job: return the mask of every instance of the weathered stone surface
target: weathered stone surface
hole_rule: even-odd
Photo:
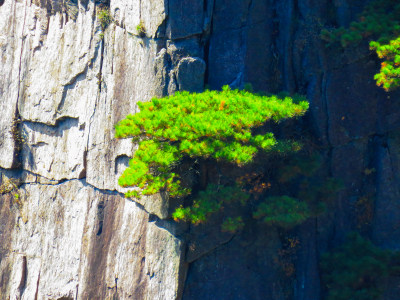
[[[140,12],[141,11],[140,6],[141,0],[134,0],[122,1],[117,0],[115,1],[110,1],[110,10],[113,17],[117,24],[125,29],[132,34],[137,34],[136,26],[140,24],[141,19]]]
[[[15,163],[15,139],[12,134],[13,128],[13,120],[16,116],[16,107],[20,92],[20,83],[19,79],[21,75],[21,51],[23,44],[22,34],[24,29],[23,23],[25,18],[26,8],[23,3],[15,1],[7,1],[1,6],[0,13],[0,104],[1,115],[0,122],[0,167],[11,168]]]
[[[229,1],[223,0],[215,0],[214,8],[213,13],[213,32],[221,32],[231,30],[233,29],[236,30],[242,27],[247,24],[251,0],[244,0],[246,1],[238,0]]]
[[[24,86],[23,92],[18,106],[22,119],[37,122],[53,125],[60,119],[67,117],[79,118],[83,124],[87,112],[94,109],[94,105],[97,94],[97,80],[96,76],[100,71],[100,60],[98,56],[98,39],[94,38],[96,30],[96,25],[92,17],[95,9],[93,3],[87,12],[80,14],[76,22],[69,20],[66,24],[64,18],[59,14],[52,15],[47,25],[49,29],[46,35],[42,37],[39,30],[45,21],[40,18],[28,18],[25,30],[25,41],[21,59],[26,62],[21,66],[21,72],[25,75],[21,79]],[[29,14],[34,14],[37,9],[33,6],[27,8]]]
[[[183,265],[182,261],[183,253],[182,242],[168,231],[148,222],[148,214],[133,202],[129,201],[114,193],[104,193],[77,179],[57,185],[29,184],[23,185],[20,191],[21,206],[12,208],[7,203],[7,196],[1,196],[2,225],[12,232],[12,237],[3,237],[9,252],[7,257],[2,256],[2,270],[8,266],[9,281],[5,284],[10,290],[2,289],[2,293],[13,298],[30,299],[53,298],[68,297],[82,299],[108,299],[116,296],[124,299],[132,297],[143,299],[176,299]],[[13,228],[4,217],[13,216],[16,224]]]
[[[200,39],[196,37],[182,40],[173,41],[168,39],[167,43],[167,52],[169,55],[173,64],[178,65],[180,60],[186,57],[196,57],[203,58],[204,56],[203,52],[204,52]]]
[[[296,254],[296,279],[293,292],[297,299],[301,300],[312,299],[319,299],[321,290],[320,289],[320,279],[318,267],[319,261],[318,262],[317,232],[314,230],[317,220],[312,218],[300,226],[299,235],[299,248]]]
[[[382,91],[378,90],[374,82],[360,74],[374,74],[375,70],[375,65],[351,64],[339,70],[331,72],[327,78],[326,85],[327,108],[330,113],[328,128],[331,143],[336,146],[350,142],[352,140],[371,135],[376,131],[376,124],[378,117],[378,101],[382,101],[377,96],[382,95]],[[378,95],[372,98],[367,102],[365,100],[365,95]],[[350,71],[360,75],[349,77]],[[350,80],[343,80],[346,78]],[[341,98],[339,102],[338,97]]]
[[[179,299],[182,291],[183,285],[178,283],[183,283],[186,273],[186,266],[184,263],[184,250],[185,250],[183,241],[175,237],[167,230],[158,228],[154,222],[149,224],[149,230],[145,240],[149,241],[146,244],[146,261],[143,272],[144,270],[149,279],[149,286],[148,290],[151,291],[146,299],[155,299],[159,300],[168,299]]]
[[[87,146],[88,132],[84,126],[79,126],[78,119],[73,119],[69,118],[57,123],[57,126],[51,126],[40,123],[26,122],[21,126],[24,139],[24,143],[22,149],[22,164],[24,169],[47,178],[55,180],[78,178],[84,177],[85,162],[83,154]]]
[[[158,44],[152,40],[145,42],[128,34],[120,27],[111,25],[105,34],[106,45],[100,41],[97,22],[92,19],[96,9],[93,4],[88,4],[86,11],[81,11],[75,21],[67,21],[62,14],[58,13],[47,16],[43,9],[32,5],[20,8],[19,11],[26,10],[24,33],[24,43],[18,56],[3,52],[19,62],[15,67],[4,65],[21,77],[21,93],[17,93],[13,96],[6,94],[14,101],[4,101],[6,116],[1,123],[4,128],[1,132],[2,136],[0,149],[6,153],[1,156],[3,167],[11,167],[15,162],[13,150],[15,137],[12,136],[12,121],[16,112],[16,103],[19,97],[18,109],[23,121],[22,130],[24,141],[22,152],[22,161],[24,169],[52,180],[57,180],[88,177],[88,182],[100,188],[114,190],[117,185],[117,178],[123,170],[117,170],[118,158],[132,155],[132,144],[128,141],[115,141],[112,127],[127,114],[136,111],[135,104],[137,100],[145,101],[154,96],[162,96],[166,93],[167,79],[167,58],[158,59]],[[4,88],[19,80],[4,78]],[[45,32],[41,29],[45,26],[49,28]],[[14,35],[9,33],[5,38],[10,38]],[[19,89],[7,89],[7,93]],[[20,24],[23,20],[12,20]],[[18,40],[10,40],[10,45]]]
[[[83,167],[83,151],[87,143],[88,127],[85,131],[85,122],[89,117],[88,113],[93,110],[97,93],[97,80],[94,75],[99,72],[99,59],[95,59],[97,47],[93,40],[94,26],[92,16],[94,8],[93,4],[86,14],[80,14],[77,22],[68,22],[64,24],[65,20],[61,15],[57,14],[47,17],[45,9],[32,5],[17,8],[19,12],[24,12],[23,17],[18,17],[13,19],[17,26],[22,26],[19,30],[20,34],[7,34],[10,40],[9,45],[21,41],[18,55],[13,55],[11,60],[5,60],[4,67],[9,69],[2,74],[15,74],[14,83],[18,85],[13,88],[9,82],[1,83],[2,89],[8,93],[1,93],[1,97],[8,97],[1,101],[7,118],[0,120],[3,127],[0,151],[6,153],[0,158],[7,161],[2,166],[11,168],[12,157],[17,156],[12,151],[16,138],[12,131],[13,118],[17,116],[16,109],[18,100],[18,111],[24,124],[20,126],[23,139],[25,143],[23,157],[24,168],[28,170],[53,179],[70,178],[77,178]],[[12,16],[12,12],[5,9],[17,9],[15,8],[2,6],[1,14]],[[73,153],[67,153],[64,157],[60,158],[67,149],[74,149]],[[4,28],[10,28],[9,24],[3,24]],[[14,67],[8,64],[14,61]],[[19,38],[22,32],[23,38]],[[40,162],[38,166],[34,164]]]
[[[376,189],[376,204],[373,232],[373,238],[376,243],[386,248],[396,250],[400,250],[400,230],[399,226],[400,214],[400,192],[398,184],[400,172],[400,137],[398,132],[392,132],[388,139],[381,138],[377,146],[375,155],[376,163]]]
[[[129,139],[119,140],[114,139],[114,125],[128,114],[138,111],[136,101],[147,101],[156,96],[164,96],[166,88],[167,66],[165,49],[158,51],[158,43],[152,40],[143,41],[139,38],[130,35],[120,27],[112,25],[105,34],[105,40],[108,46],[104,48],[101,81],[101,90],[90,119],[86,122],[89,131],[87,151],[87,166],[86,175],[88,183],[102,189],[114,190],[118,187],[117,180],[123,169],[119,165],[119,158],[125,158],[133,155],[133,144]]]
[[[274,86],[277,82],[277,77],[279,77],[279,73],[276,67],[276,48],[271,46],[273,39],[274,24],[273,19],[273,11],[270,5],[265,1],[260,0],[254,1],[250,9],[247,30],[248,41],[252,41],[247,44],[245,60],[245,75],[244,81],[249,82],[253,85],[254,89],[259,90],[266,89],[264,90],[274,91]]]
[[[141,1],[141,16],[143,21],[143,25],[147,36],[154,37],[163,37],[165,34],[165,23],[167,18],[168,10],[168,2],[164,0],[153,0],[149,1]]]
[[[236,78],[243,78],[244,66],[245,44],[243,44],[243,40],[244,30],[239,29],[226,30],[228,31],[217,32],[212,35],[210,42],[209,56],[208,81],[211,89],[218,89],[222,86],[234,82]],[[242,79],[241,82],[238,82],[237,87],[244,83]]]
[[[212,34],[210,38],[208,64],[208,82],[211,88],[218,89],[223,85],[232,84],[234,88],[243,87],[244,81],[245,57],[247,44],[246,28],[249,24],[248,18],[250,1],[238,1],[230,2],[222,0],[216,0],[212,18]]]
[[[280,242],[276,232],[272,231],[263,232],[257,231],[250,234],[246,232],[241,235],[236,237],[228,243],[219,247],[212,252],[202,257],[191,264],[184,290],[183,299],[193,300],[202,299],[210,300],[215,299],[272,299],[281,300],[285,299],[283,294],[282,287],[278,281],[279,265],[277,264]]]
[[[231,232],[221,232],[222,218],[219,216],[212,216],[206,224],[190,225],[189,231],[190,237],[188,243],[186,256],[185,258],[188,263],[191,263],[199,259],[203,256],[208,254],[219,247],[231,241],[235,234]]]
[[[368,140],[359,140],[343,146],[337,147],[333,149],[331,158],[335,163],[332,167],[332,175],[340,180],[344,184],[345,188],[339,192],[335,201],[335,204],[333,224],[325,224],[325,227],[333,226],[332,232],[335,234],[331,239],[338,244],[343,242],[348,232],[357,227],[357,220],[355,217],[355,206],[360,197],[364,196],[362,192],[363,184],[363,179],[362,175],[368,166]]]
[[[16,220],[13,209],[12,202],[12,194],[2,195],[0,197],[1,204],[0,207],[0,241],[1,239],[0,248],[0,298],[7,298],[10,292],[10,283],[12,278],[11,274],[14,262],[10,257],[11,253],[10,251],[13,235],[15,228]],[[0,185],[4,184],[2,183],[3,179],[0,175]]]
[[[147,37],[161,37],[163,33],[163,25],[167,16],[167,2],[163,0],[151,0],[147,1],[133,0],[115,0],[110,2],[110,9],[113,16],[117,23],[124,28],[131,34],[138,34],[137,27],[141,23],[143,26]]]
[[[189,57],[191,58],[183,58],[179,63],[177,67],[177,79],[179,90],[183,90],[193,92],[201,92],[204,88],[204,76],[206,68],[205,62],[200,58],[195,58]]]
[[[167,27],[167,37],[170,39],[177,39],[189,37],[196,34],[201,34],[203,30],[203,19],[204,1],[200,0],[168,0],[168,11],[169,17]]]
[[[148,226],[149,212],[166,219],[170,212],[166,201],[147,201],[143,207],[108,190],[125,190],[117,187],[117,180],[133,153],[134,146],[130,140],[114,140],[113,125],[129,113],[135,113],[137,100],[145,101],[154,96],[160,97],[166,94],[169,80],[169,54],[154,39],[141,39],[128,33],[138,25],[129,15],[138,13],[136,3],[111,3],[112,12],[117,16],[119,5],[125,10],[121,23],[129,23],[126,30],[112,23],[104,34],[104,42],[100,34],[100,28],[95,17],[98,9],[94,2],[77,2],[78,11],[68,10],[69,17],[64,14],[62,6],[56,1],[36,3],[8,1],[0,6],[0,104],[5,117],[0,119],[0,167],[10,168],[16,165],[15,140],[12,126],[14,117],[20,114],[22,121],[19,127],[23,142],[21,154],[22,170],[14,172],[1,168],[1,176],[18,178],[24,186],[0,197],[1,216],[0,229],[0,292],[1,298],[42,299],[68,297],[72,299],[108,299],[113,297],[143,299],[178,299],[181,292],[185,272],[183,240],[175,237],[172,231],[161,228],[153,222]],[[165,15],[164,1],[142,2],[141,15],[148,37],[161,34]],[[15,196],[18,192],[22,204],[18,205]]]

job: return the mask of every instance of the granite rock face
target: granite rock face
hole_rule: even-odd
[[[185,275],[184,242],[176,232],[176,227],[156,224],[157,216],[165,219],[168,215],[168,201],[159,198],[139,204],[123,198],[123,189],[118,187],[117,180],[135,149],[131,141],[114,139],[113,125],[127,115],[137,110],[136,101],[166,95],[171,73],[187,55],[180,57],[173,65],[164,40],[155,39],[165,33],[166,5],[165,1],[112,1],[110,11],[114,20],[103,33],[97,15],[104,5],[93,1],[18,1],[8,0],[1,3],[0,10],[0,102],[2,113],[0,120],[0,169],[1,185],[11,187],[11,192],[1,195],[0,298],[39,299],[175,299],[181,296]],[[196,87],[203,85],[205,68],[202,64],[194,83]],[[137,37],[135,29],[141,20],[146,30],[146,37]]]
[[[9,236],[2,235],[2,245],[8,247],[1,249],[1,259],[2,285],[1,296],[22,299],[58,299],[64,297],[74,299],[107,299],[118,297],[122,299],[134,298],[149,299],[177,299],[182,265],[183,242],[174,236],[173,232],[159,227],[149,220],[149,214],[135,203],[124,199],[116,192],[104,192],[94,188],[82,180],[76,179],[57,184],[25,183],[19,189],[19,205],[10,196],[2,198],[3,207],[2,214],[2,232],[14,232]],[[13,251],[7,253],[7,248]]]
[[[27,299],[284,299],[307,300],[321,299],[318,264],[319,254],[340,244],[349,231],[360,230],[381,247],[400,250],[400,190],[400,156],[399,147],[400,109],[399,94],[388,94],[376,87],[372,78],[379,65],[378,60],[370,55],[367,46],[346,50],[326,48],[318,36],[323,26],[347,26],[363,8],[364,1],[258,0],[115,0],[105,1],[83,0],[0,0],[0,186],[7,186],[10,192],[0,195],[0,299]],[[328,214],[308,221],[295,231],[300,244],[289,280],[281,273],[282,236],[276,231],[251,225],[238,235],[217,234],[218,228],[212,224],[201,229],[174,223],[169,219],[171,207],[165,197],[158,196],[136,202],[123,198],[124,191],[116,182],[136,149],[130,140],[114,140],[113,126],[128,114],[138,112],[137,102],[167,95],[179,90],[200,91],[206,86],[217,89],[224,85],[241,88],[248,81],[257,90],[275,92],[283,90],[305,94],[310,101],[310,110],[306,118],[307,129],[320,145],[330,175],[340,178],[344,185]],[[97,14],[106,7],[113,21],[103,32]],[[397,279],[392,277],[385,298],[389,300],[396,292]],[[365,216],[360,206],[366,198],[374,214]],[[139,24],[145,34],[138,32]]]

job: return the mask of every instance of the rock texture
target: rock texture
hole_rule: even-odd
[[[347,50],[326,48],[318,36],[322,28],[349,24],[363,8],[365,1],[296,0],[117,0],[105,1],[83,0],[0,0],[0,186],[7,186],[11,192],[0,195],[0,299],[275,299],[316,300],[322,298],[319,280],[318,259],[321,253],[341,243],[348,232],[357,229],[370,236],[376,244],[385,248],[400,250],[399,204],[400,162],[399,144],[400,110],[399,94],[388,94],[376,87],[372,77],[378,67],[378,60],[368,52],[367,45]],[[276,231],[251,224],[240,235],[216,234],[217,227],[192,228],[170,222],[170,206],[164,197],[156,197],[136,203],[122,197],[124,190],[116,182],[136,148],[130,140],[114,140],[113,126],[126,115],[137,111],[137,102],[174,93],[178,90],[201,91],[206,83],[212,89],[226,84],[241,88],[247,81],[257,90],[298,92],[307,95],[311,105],[306,121],[307,129],[316,139],[324,154],[329,174],[342,179],[344,187],[327,215],[309,221],[294,231],[300,243],[293,262],[294,270],[289,277],[282,274],[282,252],[284,240]],[[114,21],[103,31],[97,14],[107,6]],[[392,278],[385,293],[386,300],[394,299],[398,278]],[[137,27],[140,23],[146,33],[140,37]],[[364,214],[368,207],[373,214]]]
[[[164,1],[113,1],[110,8],[114,21],[103,34],[96,14],[105,6],[91,1],[32,1],[18,1],[8,0],[0,5],[0,46],[1,52],[0,103],[3,114],[0,120],[0,175],[3,185],[11,185],[12,192],[1,196],[1,279],[0,298],[37,299],[177,299],[182,292],[182,284],[185,277],[184,244],[173,225],[164,224],[155,214],[163,218],[168,216],[168,203],[160,198],[144,202],[143,206],[123,198],[117,180],[135,149],[130,140],[114,140],[113,125],[126,115],[136,111],[136,101],[166,95],[171,75],[179,65],[181,57],[172,64],[165,46],[165,40],[155,39],[165,33],[166,10]],[[196,58],[200,62],[194,87],[203,86],[205,68],[203,60]],[[146,38],[136,36],[135,27],[141,20],[146,28]],[[182,80],[192,74],[179,74]]]
[[[13,232],[12,236],[2,236],[2,245],[8,245],[2,249],[1,271],[3,276],[2,298],[8,297],[22,299],[58,299],[64,297],[74,299],[107,299],[115,297],[123,299],[135,298],[148,299],[177,299],[182,265],[183,242],[171,232],[158,226],[149,220],[149,214],[135,203],[126,200],[117,193],[98,190],[84,181],[76,179],[57,184],[25,183],[19,188],[20,206],[10,196],[2,198],[4,209],[1,216],[3,224],[2,233]]]

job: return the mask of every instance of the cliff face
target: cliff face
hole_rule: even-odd
[[[376,87],[372,78],[378,67],[378,62],[368,51],[368,46],[347,50],[326,48],[318,36],[324,26],[347,25],[362,9],[365,1],[257,0],[111,0],[110,4],[89,0],[0,0],[0,185],[8,191],[0,196],[0,298],[45,299],[292,299],[300,300],[320,299],[318,259],[320,253],[341,243],[347,232],[358,229],[370,235],[375,243],[385,248],[400,249],[399,200],[400,137],[397,133],[400,123],[398,95],[385,93]],[[276,231],[255,226],[236,236],[220,233],[212,226],[189,228],[169,221],[169,203],[159,196],[136,203],[123,198],[123,191],[116,182],[134,150],[131,140],[114,140],[113,126],[126,115],[137,111],[136,102],[166,95],[178,90],[199,91],[207,84],[214,89],[226,84],[237,88],[250,81],[257,90],[300,92],[307,95],[311,105],[307,119],[308,129],[316,137],[324,155],[329,174],[342,179],[345,187],[337,196],[334,205],[326,215],[309,221],[296,230],[300,245],[295,258],[295,279],[281,279],[278,262],[282,239]],[[103,33],[96,14],[107,5],[114,20]],[[386,299],[392,299],[397,283],[395,278],[388,283]],[[136,26],[142,23],[147,34],[139,37]]]
[[[1,279],[0,298],[47,299],[67,298],[94,299],[118,297],[122,298],[171,299],[178,297],[180,279],[183,275],[183,244],[174,227],[151,216],[149,212],[165,216],[166,206],[159,201],[147,202],[144,206],[125,200],[117,188],[116,180],[132,154],[133,148],[131,141],[116,141],[113,136],[113,125],[127,114],[136,111],[136,101],[166,94],[170,66],[163,41],[155,39],[159,27],[166,19],[165,2],[138,3],[113,2],[111,9],[115,14],[116,22],[107,29],[103,41],[96,15],[100,8],[95,2],[63,3],[57,1],[6,1],[0,6],[1,48],[1,99],[0,162],[3,186],[9,186],[14,191],[1,197]],[[142,39],[129,34],[138,23],[143,20],[149,37]],[[187,67],[198,61],[193,59],[187,62]],[[13,198],[18,193],[18,202]]]

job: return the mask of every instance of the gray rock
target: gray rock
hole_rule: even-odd
[[[104,193],[88,185],[83,181],[73,180],[57,185],[29,184],[23,185],[19,192],[21,203],[19,207],[7,205],[7,196],[1,195],[1,228],[13,233],[10,237],[2,236],[2,252],[9,251],[1,262],[1,271],[8,267],[9,280],[6,284],[6,289],[2,289],[2,295],[8,295],[12,298],[19,297],[23,299],[44,298],[70,297],[79,299],[98,298],[104,299],[117,296],[124,299],[134,296],[144,299],[177,299],[180,277],[183,270],[182,257],[182,242],[168,231],[148,222],[148,214],[135,203],[124,199],[115,193]]]
[[[160,32],[167,16],[167,2],[163,0],[151,0],[147,1],[133,0],[113,0],[110,4],[110,8],[111,12],[114,17],[116,22],[130,33],[136,35],[138,35],[137,26],[142,23],[147,37],[161,37],[159,33]]]
[[[15,145],[15,138],[12,133],[13,131],[13,121],[17,114],[17,102],[20,96],[20,92],[22,89],[19,79],[21,75],[20,68],[21,50],[23,46],[22,34],[25,29],[22,24],[25,16],[25,8],[23,3],[11,1],[7,1],[1,6],[0,13],[0,80],[0,108],[2,113],[0,120],[0,167],[10,168],[16,165],[15,156],[16,152]]]
[[[171,58],[172,64],[177,65],[182,58],[187,57],[197,57],[204,58],[203,49],[199,38],[195,37],[196,38],[189,38],[187,39],[174,41],[170,40],[167,41],[167,52]]]
[[[101,37],[97,20],[93,19],[96,5],[89,1],[85,9],[80,11],[75,21],[67,20],[55,0],[41,5],[7,1],[0,9],[0,60],[0,104],[4,117],[0,118],[0,178],[17,178],[23,185],[0,197],[0,262],[0,297],[28,299],[55,298],[98,299],[142,297],[142,299],[179,299],[185,272],[184,255],[184,242],[167,230],[148,222],[149,212],[164,218],[169,215],[167,201],[149,200],[142,206],[121,196],[114,190],[126,191],[118,186],[117,181],[134,149],[131,140],[115,140],[113,125],[129,113],[135,113],[137,100],[145,101],[165,94],[168,78],[168,57],[166,50],[159,52],[159,43],[154,40],[143,40],[128,34],[125,29],[111,24]],[[155,35],[164,17],[164,0],[143,4],[143,19],[149,36]],[[19,111],[21,118],[20,130],[23,138],[20,171],[6,170],[15,166],[17,150],[13,130],[13,120]],[[136,6],[124,7],[126,15],[138,11]]]

